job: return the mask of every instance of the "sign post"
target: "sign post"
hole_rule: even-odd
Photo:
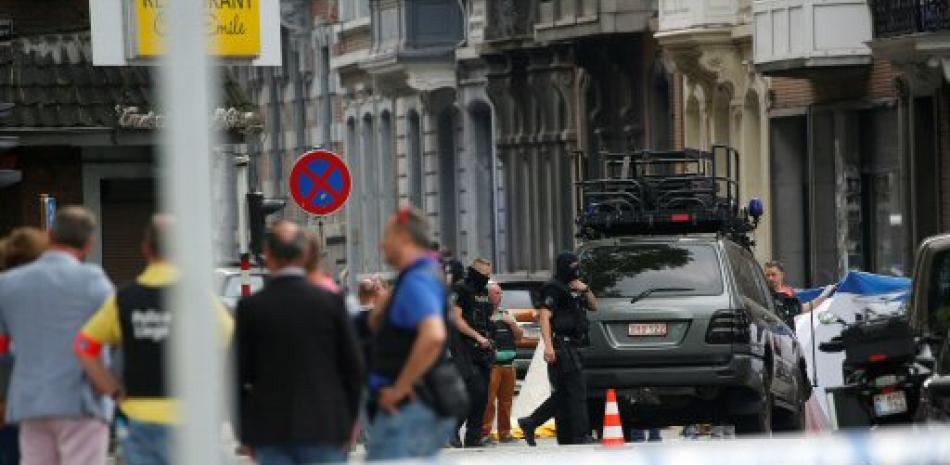
[[[41,228],[48,231],[53,225],[55,219],[57,208],[57,203],[56,198],[47,194],[40,194],[40,213],[41,217],[40,220]]]

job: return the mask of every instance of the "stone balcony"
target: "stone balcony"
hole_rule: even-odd
[[[458,0],[377,0],[370,3],[371,13],[372,45],[367,59],[360,63],[360,68],[380,78],[394,78],[377,80],[377,86],[393,86],[389,90],[396,93],[415,90],[422,91],[454,86],[455,51],[465,38],[464,17]]]
[[[552,41],[607,34],[638,33],[649,31],[649,23],[657,8],[657,0],[538,0],[538,13],[534,27],[536,41]]]
[[[754,58],[756,70],[767,75],[786,76],[803,76],[816,71],[860,67],[865,67],[871,63],[871,49],[865,44],[872,39],[871,16],[866,0],[755,0],[753,4]]]
[[[738,0],[659,0],[659,33],[697,29],[735,26],[742,23],[742,8],[744,2],[748,6],[749,0],[742,1]]]
[[[647,32],[657,7],[657,0],[476,0],[476,3],[484,3],[484,12],[487,19],[485,26],[485,40],[494,46],[511,47],[531,42],[548,43],[602,35]]]

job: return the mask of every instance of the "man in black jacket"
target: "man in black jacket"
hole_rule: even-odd
[[[553,279],[544,285],[541,292],[541,312],[539,318],[544,346],[544,359],[548,364],[548,374],[552,389],[551,396],[529,416],[517,421],[529,446],[535,446],[535,430],[553,416],[556,422],[558,444],[583,444],[591,441],[587,403],[587,390],[582,371],[579,349],[587,344],[589,325],[585,312],[597,310],[596,299],[588,286],[580,280],[578,256],[571,252],[563,252],[556,257],[556,270]]]
[[[480,447],[491,444],[482,434],[483,421],[488,400],[491,367],[494,361],[494,350],[492,344],[494,326],[491,320],[493,309],[489,300],[487,288],[492,269],[491,262],[482,258],[476,258],[468,269],[464,280],[452,287],[452,300],[454,307],[454,320],[458,329],[458,338],[454,347],[453,354],[467,386],[470,400],[470,409],[464,423],[466,430],[463,443],[465,448]]]
[[[236,311],[236,342],[237,346],[240,419],[240,438],[243,444],[250,447],[261,465],[292,463],[296,464],[337,463],[345,461],[358,409],[364,373],[359,344],[346,311],[343,299],[311,284],[306,278],[303,266],[307,249],[305,235],[296,224],[284,221],[276,224],[266,239],[265,257],[272,277],[261,291],[240,301]]]

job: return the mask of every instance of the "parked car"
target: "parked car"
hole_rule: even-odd
[[[578,251],[583,279],[590,285],[599,302],[598,311],[590,314],[590,346],[581,350],[591,405],[591,424],[599,431],[606,389],[617,388],[620,399],[620,412],[625,427],[645,428],[699,423],[734,424],[738,433],[766,433],[774,430],[801,430],[804,425],[804,405],[811,391],[802,350],[794,333],[777,314],[763,272],[748,249],[719,234],[685,236],[629,236],[587,241]]]
[[[523,379],[526,374],[535,350],[541,337],[540,326],[538,322],[538,308],[540,289],[549,278],[540,275],[528,274],[501,274],[493,276],[493,281],[499,284],[504,292],[501,307],[510,311],[515,315],[515,319],[524,331],[524,337],[518,344],[518,353],[514,362],[518,378]]]
[[[219,297],[232,313],[236,307],[237,302],[241,296],[241,284],[242,284],[240,267],[234,266],[218,267],[214,270],[215,288]],[[252,293],[262,289],[268,273],[264,268],[253,268],[250,270],[251,288]]]
[[[946,422],[950,421],[950,234],[944,234],[926,239],[921,243],[916,254],[912,296],[908,308],[908,317],[913,332],[925,346],[924,353],[932,355],[925,362],[931,365],[932,375],[924,382],[917,417],[918,421],[933,421]]]

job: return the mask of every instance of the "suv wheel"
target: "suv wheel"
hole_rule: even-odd
[[[733,418],[733,423],[735,427],[735,431],[737,435],[742,435],[763,434],[770,435],[772,430],[774,402],[773,395],[771,392],[771,378],[767,373],[763,380],[762,398],[760,401],[762,407],[754,414],[737,416]]]

